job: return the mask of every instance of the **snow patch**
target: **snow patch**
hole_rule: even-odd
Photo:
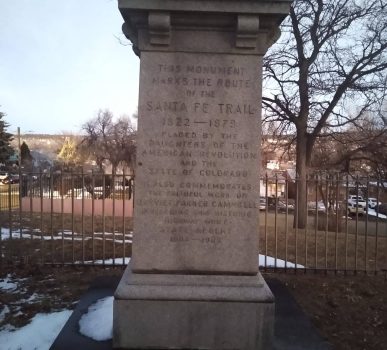
[[[285,266],[288,268],[295,268],[296,266],[294,263],[287,261],[286,263],[284,260],[280,259],[269,256],[266,257],[266,264],[268,265],[265,265],[265,255],[260,254],[258,260],[259,266],[266,267],[273,267],[284,268]],[[117,258],[115,259],[98,260],[92,261],[85,261],[85,264],[93,264],[98,265],[102,264],[109,265],[120,265],[123,263],[123,259],[121,258]],[[131,258],[128,257],[124,259],[124,265],[129,264]],[[304,268],[304,266],[300,264],[297,264],[297,269],[298,268]]]
[[[68,241],[72,240],[80,242],[83,241],[88,241],[93,239],[93,237],[89,235],[84,235],[82,238],[82,234],[66,230],[62,232],[59,232],[58,235],[41,235],[39,230],[33,230],[32,232],[27,230],[22,230],[22,235],[20,235],[20,230],[12,231],[12,239],[18,239],[22,238],[27,239],[50,240],[63,240]],[[117,244],[128,244],[132,243],[132,234],[130,233],[124,235],[125,240],[114,239],[112,238],[94,237],[94,240],[110,242],[114,242]],[[10,230],[7,228],[1,228],[1,240],[7,240],[11,238]],[[105,233],[105,235],[114,235],[111,233]],[[122,236],[122,233],[117,233],[117,236]],[[100,235],[103,233],[95,233],[95,234]]]
[[[259,263],[259,266],[264,267],[269,267],[286,268],[284,267],[291,268],[295,268],[296,266],[295,264],[288,261],[285,262],[284,260],[267,256],[260,254],[258,259]],[[300,264],[297,264],[297,268],[304,268],[304,266]],[[265,258],[266,260],[266,265],[265,262]]]
[[[22,328],[14,330],[7,329],[0,331],[0,342],[2,350],[31,350],[35,349],[44,350],[48,350],[73,311],[65,310],[64,311],[47,314],[37,314],[31,321],[31,323]]]
[[[379,213],[376,212],[375,209],[368,209],[368,215],[371,216],[377,217],[381,219],[387,219],[387,216],[383,214]]]
[[[24,298],[17,301],[18,304],[30,303],[33,302],[38,301],[43,298],[43,296],[36,293],[33,293],[30,297],[26,299]]]
[[[17,289],[18,285],[18,284],[11,281],[11,276],[9,273],[5,278],[0,281],[0,289],[6,291],[13,291]]]
[[[12,239],[29,238],[35,233],[39,232],[41,231],[34,229],[31,234],[31,232],[30,230],[22,229],[22,231],[20,234],[20,229],[14,228],[16,229],[12,230],[12,237],[9,228],[0,227],[0,231],[1,239],[4,240]],[[32,236],[33,238],[36,236]],[[40,239],[40,235],[38,238]]]
[[[88,312],[82,316],[79,322],[80,329],[80,333],[84,335],[97,341],[103,341],[108,340],[112,338],[113,324],[113,301],[115,299],[111,296],[99,300],[88,308]]]
[[[6,305],[5,304],[1,312],[0,313],[0,322],[2,322],[3,321],[5,317],[10,311],[9,307]]]
[[[123,262],[123,258],[108,259],[102,260],[87,261],[83,262],[77,261],[76,264],[83,264],[102,265],[123,265],[121,264],[127,265],[130,261],[131,258],[130,257],[126,257]]]
[[[280,259],[269,256],[266,257],[266,266],[265,263],[265,255],[260,254],[258,260],[259,266],[264,267],[273,267],[284,268],[285,266],[288,268],[295,268],[296,266],[294,263],[287,261],[286,263],[284,260]],[[103,264],[108,265],[119,265],[123,264],[123,259],[121,258],[114,258],[116,259],[95,260],[94,262],[92,261],[86,261],[83,263],[88,264],[92,264],[99,265]],[[127,256],[124,260],[125,265],[129,264],[131,258]],[[300,264],[297,264],[297,269],[298,268],[304,268],[304,266]],[[75,263],[81,263],[79,261]]]

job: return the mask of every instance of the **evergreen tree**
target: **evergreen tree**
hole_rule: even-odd
[[[21,161],[21,165],[26,166],[30,166],[33,158],[30,152],[30,150],[27,144],[23,141],[23,142],[20,147],[20,153]]]
[[[0,163],[1,163],[5,164],[13,153],[13,150],[10,144],[13,138],[11,134],[6,131],[6,130],[9,125],[2,119],[5,117],[5,113],[4,113],[0,111]]]

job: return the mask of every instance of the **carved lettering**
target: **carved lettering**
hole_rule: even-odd
[[[240,239],[244,227],[255,227],[257,207],[256,191],[258,184],[256,170],[259,164],[258,141],[250,137],[252,129],[257,127],[261,108],[256,103],[256,97],[250,92],[254,90],[254,71],[241,63],[237,64],[232,60],[220,63],[207,56],[197,60],[190,59],[188,55],[182,54],[183,59],[174,61],[174,65],[167,61],[153,62],[151,69],[153,76],[149,74],[145,77],[149,90],[140,103],[139,115],[142,120],[142,139],[139,143],[139,155],[144,165],[141,170],[146,173],[146,181],[136,185],[136,209],[140,216],[141,225],[147,225],[147,217],[155,218],[157,225],[152,226],[152,231],[157,239],[162,239],[175,247],[177,245],[192,247],[203,245],[210,247],[220,247],[228,239]],[[239,62],[240,56],[234,61]]]

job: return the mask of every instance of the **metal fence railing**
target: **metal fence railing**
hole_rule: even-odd
[[[377,273],[387,270],[387,185],[384,181],[338,175],[309,177],[304,183],[279,173],[263,176],[260,183],[261,198],[257,198],[257,211],[260,221],[259,244],[259,263],[262,268],[268,270],[295,271],[300,270]],[[0,264],[39,264],[43,263],[60,264],[125,265],[130,257],[133,234],[133,205],[134,177],[124,174],[66,173],[62,172],[48,173],[22,174],[19,182],[0,185]],[[302,226],[299,222],[300,206],[305,206],[307,212]],[[305,196],[299,192],[302,186]],[[304,197],[304,202],[298,201]]]
[[[21,175],[18,183],[9,183],[5,185],[0,185],[0,216],[1,220],[0,231],[0,255],[1,263],[26,263],[79,264],[104,264],[111,259],[116,263],[121,256],[121,263],[125,263],[125,257],[129,257],[131,252],[134,183],[133,176],[122,174],[80,173],[51,172],[47,173],[40,172]]]

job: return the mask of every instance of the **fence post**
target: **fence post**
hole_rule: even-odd
[[[51,259],[52,265],[54,262],[54,246],[53,227],[53,217],[54,209],[53,211],[54,201],[54,193],[53,189],[54,183],[53,179],[54,173],[52,168],[50,168],[50,178],[49,182],[50,196],[50,224],[51,244]]]
[[[82,188],[81,197],[81,225],[82,253],[82,264],[86,263],[85,262],[85,241],[84,222],[84,217],[85,205],[84,201],[85,189],[85,184],[84,171],[82,166],[81,173],[81,184]]]
[[[74,189],[74,184],[75,186],[74,179],[74,172],[72,168],[71,171],[71,175],[70,173],[71,179],[70,177],[71,185],[71,213],[72,233],[72,264],[75,264],[75,254],[74,237],[75,225],[74,208],[75,204],[74,199],[75,201],[74,194],[75,196]]]
[[[304,268],[304,272],[305,274],[307,270],[308,254],[308,226],[309,222],[308,217],[309,217],[308,208],[308,200],[309,196],[308,189],[308,183],[310,179],[310,178],[309,174],[306,174],[306,179],[305,188],[306,194],[305,198],[306,204],[305,202],[306,208],[306,213],[305,228],[304,232],[305,236],[304,246],[305,244],[305,259]]]
[[[339,206],[339,200],[338,202],[339,196],[339,175],[340,174],[336,173],[336,196],[335,201],[336,217],[336,221],[335,240],[335,274],[337,274],[338,270],[338,245],[339,225],[339,219],[340,221],[339,214],[340,209]]]
[[[265,248],[264,265],[265,270],[267,270],[267,263],[268,245],[268,236],[267,232],[268,214],[268,176],[266,172],[265,177],[265,199],[266,203],[265,208]]]
[[[123,166],[123,172],[122,177],[123,175],[122,184],[122,230],[123,250],[123,256],[122,263],[123,267],[125,264],[126,246],[125,248],[126,242],[125,232],[126,230],[126,224],[125,220],[126,218],[125,214],[126,206],[126,183],[125,166]]]
[[[92,199],[92,210],[91,225],[92,245],[92,263],[94,266],[95,260],[95,231],[95,224],[94,220],[95,212],[95,175],[93,169],[91,173],[92,179],[91,178],[92,186],[92,190],[93,188],[92,194],[93,192]]]
[[[65,189],[64,185],[63,172],[63,168],[61,168],[60,173],[60,184],[61,204],[61,219],[62,239],[62,266],[64,266],[65,262],[65,253],[64,246],[65,248],[64,241],[64,189]]]
[[[359,175],[357,175],[356,178],[356,212],[355,210],[356,216],[356,222],[355,241],[355,274],[357,274],[358,264],[358,216],[359,218],[358,205],[359,187]]]
[[[379,207],[380,193],[379,189],[380,191],[379,183],[382,184],[383,179],[377,179],[377,203],[378,209],[376,218],[376,222],[375,243],[375,274],[377,274],[378,258],[378,239],[379,237],[378,233],[379,225],[379,212],[380,208]]]
[[[41,262],[43,265],[45,261],[44,252],[44,241],[43,230],[44,232],[43,223],[43,176],[42,168],[40,166],[39,171],[39,185],[40,205],[40,225],[41,251],[40,249],[41,255]]]
[[[368,264],[368,255],[367,251],[368,247],[368,229],[369,209],[369,178],[367,175],[366,182],[366,196],[365,200],[366,204],[366,209],[365,207],[366,213],[365,231],[364,238],[364,268],[365,274],[367,274]]]
[[[106,184],[105,173],[103,173],[103,181],[102,179],[103,187],[102,206],[102,227],[103,231],[102,236],[102,254],[103,266],[105,266],[105,232],[106,228],[105,215],[105,204],[106,188]]]
[[[286,209],[285,216],[285,273],[287,270],[288,250],[288,223],[289,203],[289,192],[288,194],[289,188],[289,182],[288,173],[286,170],[285,177],[285,207],[286,205],[285,211]]]
[[[315,216],[315,272],[317,272],[318,266],[318,243],[317,239],[319,227],[318,225],[319,223],[319,214],[317,208],[318,210],[318,192],[319,180],[319,176],[317,173],[315,176],[315,205],[316,209]]]

